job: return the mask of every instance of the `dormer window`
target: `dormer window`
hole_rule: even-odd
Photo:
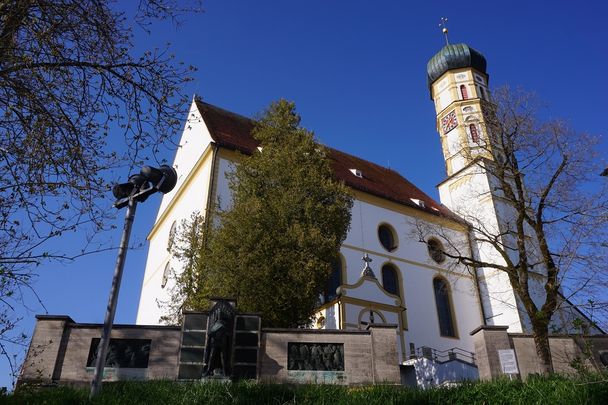
[[[356,177],[363,178],[363,174],[361,170],[352,168],[354,169],[349,169],[352,174],[356,176]]]
[[[420,200],[421,199],[410,198],[410,200],[420,207],[423,208],[427,207],[426,206],[424,201]]]

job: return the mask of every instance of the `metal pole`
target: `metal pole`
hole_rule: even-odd
[[[132,197],[129,198],[128,207],[126,212],[124,226],[116,263],[108,305],[104,321],[103,331],[99,345],[97,349],[97,356],[93,380],[91,385],[90,398],[92,398],[100,392],[101,388],[104,368],[110,339],[110,335],[115,315],[119,290],[132,226],[134,220],[137,202]]]

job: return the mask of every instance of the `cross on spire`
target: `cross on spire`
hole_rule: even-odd
[[[446,17],[441,17],[439,25],[442,29],[442,31],[445,37],[446,43],[446,45],[449,45],[448,32],[447,24],[448,20],[448,18]]]

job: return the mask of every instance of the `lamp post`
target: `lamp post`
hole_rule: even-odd
[[[145,201],[150,195],[160,191],[163,195],[169,192],[175,187],[177,180],[177,173],[172,167],[164,165],[159,168],[144,166],[139,174],[131,175],[127,183],[120,184],[113,186],[113,193],[116,199],[114,206],[118,209],[127,206],[123,231],[119,248],[108,304],[106,311],[101,339],[98,345],[94,376],[91,384],[90,399],[98,394],[101,389],[103,375],[110,338],[111,331],[113,324],[122,276],[131,230],[135,215],[137,203]]]

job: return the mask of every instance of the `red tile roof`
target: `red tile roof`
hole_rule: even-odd
[[[365,160],[328,147],[331,164],[337,178],[353,189],[358,190],[432,214],[453,219],[458,221],[457,216],[444,206],[437,202],[395,171]],[[250,134],[255,124],[253,120],[215,106],[196,99],[197,106],[206,124],[215,143],[222,147],[247,154],[251,154],[259,144]],[[361,171],[363,177],[358,177],[349,170],[356,169]],[[419,200],[424,202],[424,207],[422,207],[411,199]]]

